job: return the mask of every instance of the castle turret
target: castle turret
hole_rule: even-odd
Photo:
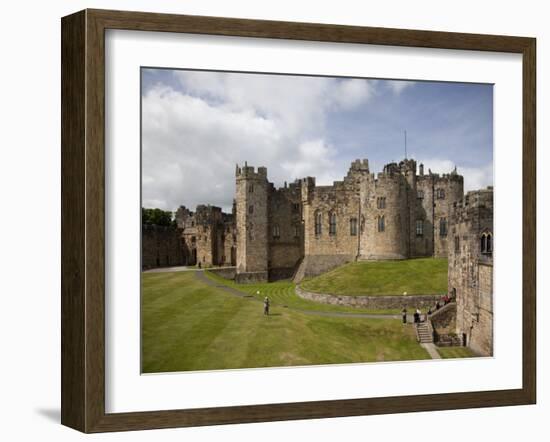
[[[244,167],[236,167],[236,215],[237,237],[237,255],[236,259],[237,269],[236,282],[243,282],[266,281],[268,277],[268,258],[269,254],[268,231],[268,195],[270,186],[267,180],[267,169],[263,167],[258,167],[257,171],[245,163]]]

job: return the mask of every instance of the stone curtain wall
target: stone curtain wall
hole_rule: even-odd
[[[150,225],[142,225],[142,270],[160,267],[183,265],[183,251],[181,237],[181,230],[173,227]]]
[[[416,295],[356,296],[343,295],[321,294],[307,291],[296,285],[296,291],[297,295],[304,299],[320,303],[378,310],[400,309],[405,308],[409,309],[414,309],[418,308],[424,310],[434,306],[441,297],[441,295]],[[414,313],[412,310],[408,313]]]

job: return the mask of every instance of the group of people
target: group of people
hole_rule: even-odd
[[[452,301],[452,298],[447,294],[437,301],[435,305],[435,309],[436,311],[448,304]],[[422,312],[417,308],[413,315],[414,324],[418,323],[423,322],[422,317]],[[403,307],[402,314],[402,320],[403,324],[407,324],[407,309]],[[433,312],[432,307],[429,307],[424,317],[424,322]]]

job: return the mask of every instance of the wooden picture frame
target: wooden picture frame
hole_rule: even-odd
[[[62,424],[84,432],[99,432],[301,419],[530,404],[536,401],[536,57],[536,41],[532,38],[302,23],[99,10],[85,10],[62,18],[62,340]],[[500,52],[521,54],[523,67],[523,271],[523,381],[520,389],[323,401],[109,414],[105,412],[105,120],[105,29],[154,31],[297,40]]]

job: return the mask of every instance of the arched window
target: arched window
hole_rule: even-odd
[[[321,235],[322,233],[322,213],[318,211],[315,213],[314,220],[315,218],[315,235]]]
[[[329,223],[329,234],[331,235],[335,235],[336,233],[336,215],[334,212],[330,214]]]
[[[350,221],[350,235],[352,236],[356,236],[357,234],[357,218],[351,218]]]
[[[487,236],[484,232],[481,236],[480,241],[480,250],[482,254],[485,254],[487,250]]]
[[[480,252],[483,254],[488,255],[492,254],[493,248],[492,233],[490,232],[485,232],[481,235],[480,240]]]
[[[385,217],[383,216],[379,216],[378,219],[378,232],[384,232],[385,230]]]
[[[278,224],[274,224],[272,230],[272,234],[274,239],[279,239],[280,237],[280,231],[279,226]]]

